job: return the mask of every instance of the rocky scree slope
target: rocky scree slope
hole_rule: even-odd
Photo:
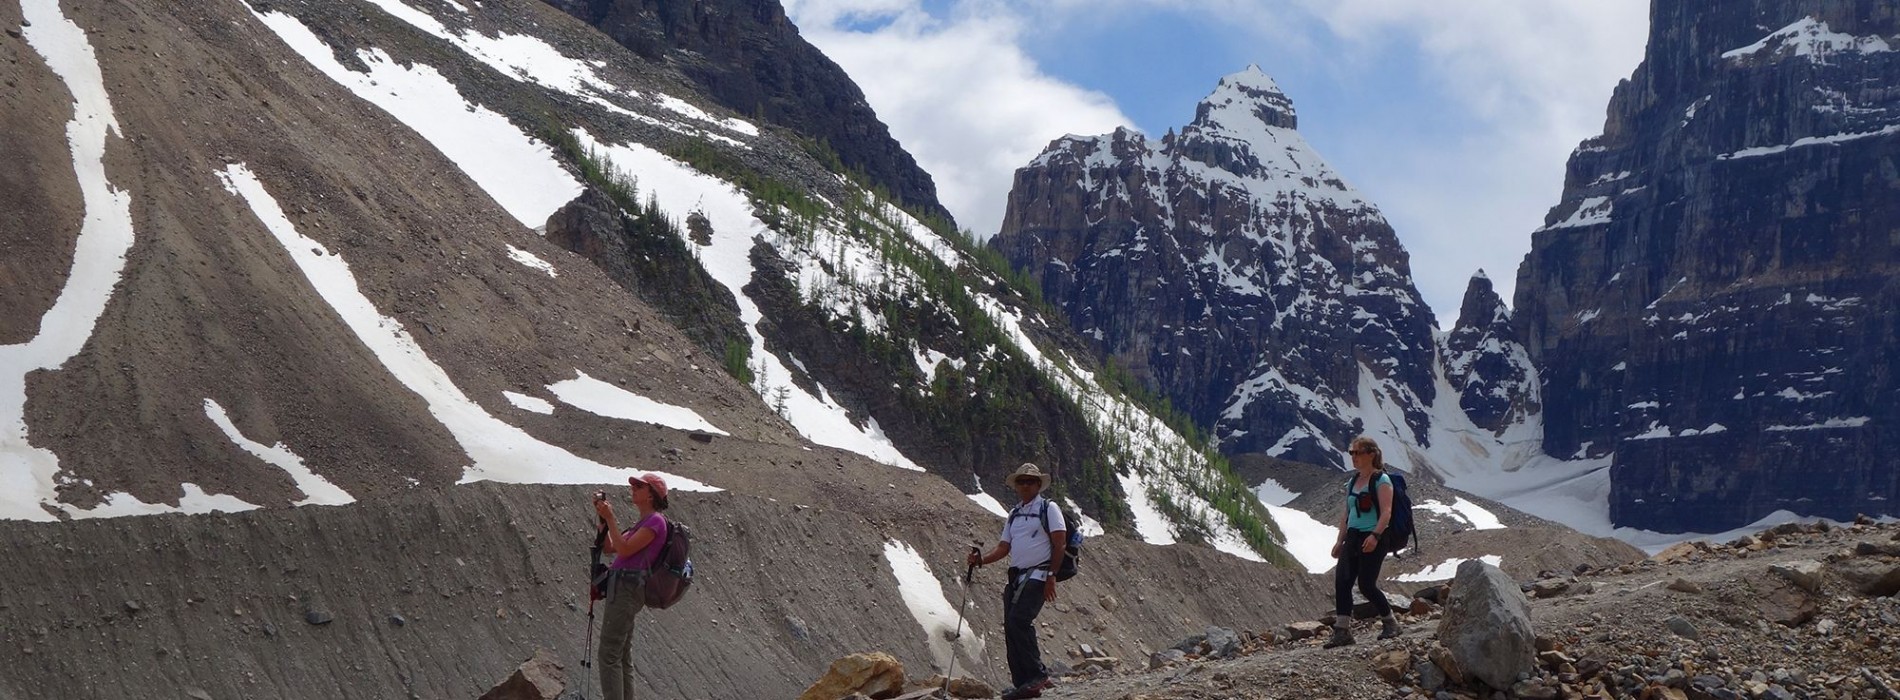
[[[1410,434],[1426,434],[1435,393],[1432,320],[1411,282],[1407,255],[1377,209],[1326,165],[1299,134],[1293,105],[1268,76],[1251,67],[1222,79],[1187,126],[1155,140],[1126,128],[1104,136],[1060,138],[1017,174],[1001,232],[988,243],[1038,282],[1042,292],[1098,350],[1213,433],[1227,453],[1253,452],[1321,464],[1343,464],[1338,445],[1372,416],[1396,421]]]
[[[1725,544],[1690,543],[1638,562],[1514,577],[1528,598],[1534,660],[1524,670],[1526,678],[1505,688],[1489,688],[1469,677],[1438,636],[1458,587],[1434,584],[1412,590],[1402,637],[1375,642],[1376,621],[1360,622],[1357,645],[1328,650],[1319,647],[1326,637],[1319,619],[1273,628],[1239,630],[1239,649],[1215,655],[1189,637],[1180,647],[1191,654],[1158,654],[1150,660],[1115,659],[1071,676],[1045,697],[1183,700],[1294,698],[1730,698],[1891,698],[1900,690],[1895,644],[1900,625],[1900,529],[1868,519],[1847,528],[1790,524]]]
[[[1603,134],[1584,142],[1571,157],[1563,201],[1553,209],[1518,274],[1515,321],[1544,379],[1543,447],[1550,455],[1611,458],[1610,514],[1614,524],[1670,532],[1720,532],[1781,511],[1840,519],[1861,511],[1892,514],[1900,500],[1900,472],[1891,456],[1900,439],[1900,307],[1895,296],[1900,224],[1900,97],[1890,87],[1900,75],[1900,11],[1887,2],[1749,1],[1716,4],[1659,0],[1653,4],[1649,49],[1641,67],[1614,92]]]
[[[462,481],[616,483],[634,466],[663,469],[673,457],[654,443],[625,443],[663,428],[772,444],[814,443],[846,449],[895,467],[931,470],[970,492],[999,488],[998,477],[1026,458],[1056,470],[1063,495],[1105,527],[1156,542],[1205,541],[1250,558],[1276,556],[1268,519],[1217,461],[1096,375],[1074,339],[1046,319],[947,230],[929,228],[814,145],[697,102],[674,67],[645,60],[549,5],[527,2],[227,3],[182,13],[174,6],[61,8],[36,0],[10,19],[27,40],[6,43],[30,84],[3,99],[25,134],[58,134],[62,123],[109,125],[84,141],[36,140],[21,149],[24,172],[46,173],[43,198],[7,198],[8,217],[55,223],[5,232],[26,255],[12,269],[37,289],[6,314],[16,385],[17,424],[6,435],[7,517],[44,519],[343,501]],[[764,481],[736,470],[714,488],[745,488]],[[125,214],[104,228],[90,222],[120,206]]]

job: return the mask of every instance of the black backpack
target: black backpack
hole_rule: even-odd
[[[1078,560],[1081,553],[1083,538],[1075,524],[1069,524],[1065,516],[1067,528],[1065,555],[1061,564],[1053,573],[1057,581],[1067,581],[1078,574]],[[1061,510],[1046,499],[1039,513],[1039,517],[1046,537],[1052,535],[1049,525],[1048,510],[1055,506],[1060,515]],[[1045,562],[1040,568],[1045,568],[1049,565]]]
[[[1385,551],[1395,553],[1404,548],[1410,539],[1412,552],[1418,551],[1412,501],[1409,496],[1407,484],[1403,475],[1395,471],[1382,469],[1381,472],[1389,478],[1393,487],[1393,512],[1387,524],[1387,529],[1380,537],[1379,548]],[[1346,491],[1348,496],[1352,496],[1352,487],[1357,478],[1356,474],[1346,481]],[[1375,514],[1378,508],[1376,494],[1372,501]]]

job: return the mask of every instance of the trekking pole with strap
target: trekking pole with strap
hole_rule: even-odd
[[[580,685],[580,699],[585,700],[588,677],[592,675],[593,640],[595,613],[597,573],[607,534],[607,524],[605,519],[600,519],[597,534],[591,550],[591,557],[588,570],[587,592],[589,600],[586,621],[586,629],[583,653],[580,665],[583,669]]]
[[[958,605],[956,630],[952,637],[951,657],[941,692],[942,697],[948,699],[950,695],[949,686],[954,679],[954,670],[956,663],[957,651],[956,644],[960,643],[961,629],[976,565],[969,563],[963,581],[962,602]],[[980,546],[973,544],[970,548],[971,554],[980,554]]]

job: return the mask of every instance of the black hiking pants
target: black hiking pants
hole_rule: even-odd
[[[1022,572],[1011,570],[1009,577],[1010,582],[1003,591],[1006,654],[1011,676],[1012,687],[1019,687],[1046,677],[1047,673],[1041,661],[1034,621],[1044,606],[1044,581],[1030,579]]]
[[[1371,553],[1362,552],[1361,548],[1366,537],[1370,536],[1369,532],[1349,528],[1342,547],[1342,552],[1335,569],[1335,614],[1343,616],[1351,616],[1353,607],[1352,591],[1355,585],[1363,596],[1372,603],[1382,617],[1393,614],[1390,604],[1377,585],[1386,552],[1382,546]]]

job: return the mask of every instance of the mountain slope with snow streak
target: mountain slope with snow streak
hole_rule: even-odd
[[[223,109],[150,82],[115,85],[113,99],[137,106],[119,120],[129,163],[186,156],[164,170],[193,173],[175,183],[140,178],[121,187],[161,206],[133,209],[122,229],[157,227],[128,254],[122,290],[88,280],[101,331],[63,340],[80,365],[48,358],[7,449],[8,517],[42,519],[189,507],[205,494],[228,494],[233,507],[344,503],[413,488],[477,481],[614,484],[647,470],[669,474],[679,489],[756,488],[795,478],[796,458],[778,471],[692,461],[694,446],[727,439],[765,449],[840,450],[899,469],[934,473],[994,502],[1004,474],[1025,460],[1050,468],[1081,522],[1161,543],[1200,542],[1251,560],[1279,556],[1271,521],[1218,460],[1098,378],[1079,341],[1028,304],[948,231],[935,230],[848,174],[828,171],[823,146],[789,139],[676,93],[670,67],[649,63],[549,6],[514,0],[457,8],[424,1],[366,0],[362,3],[232,2],[150,52],[99,64],[107,85],[116,71],[179,71],[224,99]],[[592,234],[611,238],[643,216],[645,231],[676,237],[690,264],[730,295],[737,336],[723,349],[681,343],[680,331],[602,274],[603,254],[582,236],[543,240],[549,217],[586,193],[611,208]],[[136,32],[156,15],[104,19],[92,32]],[[47,329],[84,316],[57,306]],[[143,458],[115,459],[136,443]]]

